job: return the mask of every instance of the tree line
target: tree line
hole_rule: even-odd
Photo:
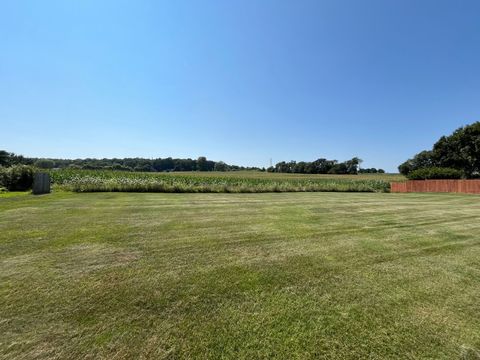
[[[382,169],[371,168],[367,169],[360,169],[361,159],[357,157],[352,158],[352,159],[342,162],[335,160],[330,160],[323,158],[321,158],[311,162],[306,162],[302,161],[298,162],[294,161],[287,162],[283,161],[278,163],[274,166],[268,168],[267,172],[288,173],[311,174],[347,174],[370,173],[382,173],[386,172]]]
[[[74,169],[152,172],[195,171],[229,171],[250,170],[283,173],[314,174],[346,174],[369,173],[384,173],[384,170],[373,168],[360,169],[361,159],[355,157],[349,160],[342,162],[320,158],[312,162],[296,161],[287,162],[283,161],[267,169],[256,167],[247,167],[227,164],[222,161],[212,161],[203,156],[193,159],[189,158],[185,159],[179,158],[157,158],[153,159],[137,158],[129,158],[95,159],[91,158],[81,159],[62,159],[36,158],[26,157],[5,151],[0,149],[0,166],[7,167],[14,165],[32,165],[38,168],[47,169],[62,169],[69,168]]]
[[[251,170],[266,171],[257,167],[246,167],[234,165],[229,165],[222,161],[212,161],[203,156],[196,158],[198,159],[165,158],[146,159],[144,158],[132,158],[94,159],[90,158],[84,159],[57,159],[31,158],[0,150],[0,166],[8,167],[14,165],[20,164],[25,165],[33,165],[39,168],[48,169],[52,169],[57,168],[61,169],[68,168],[77,169],[100,170],[134,171],[149,172],[191,171],[228,171]]]

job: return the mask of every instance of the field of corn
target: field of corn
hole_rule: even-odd
[[[345,176],[341,175],[329,176],[284,174],[248,173],[150,173],[92,170],[68,170],[51,171],[52,180],[55,188],[77,192],[156,192],[179,193],[246,193],[269,192],[305,192],[326,191],[349,192],[389,192],[390,186],[387,177],[377,176]]]

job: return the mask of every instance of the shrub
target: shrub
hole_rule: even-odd
[[[412,171],[407,175],[408,179],[413,180],[439,179],[459,179],[464,177],[464,173],[460,170],[451,168],[431,167],[423,168]]]
[[[4,187],[11,191],[24,191],[32,188],[35,171],[34,167],[25,165],[15,165],[8,168],[0,168],[0,187]]]

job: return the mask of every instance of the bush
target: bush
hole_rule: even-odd
[[[460,170],[450,168],[432,167],[427,168],[423,168],[411,171],[407,176],[409,180],[417,180],[438,179],[459,179],[464,177],[464,173]]]
[[[23,191],[28,190],[32,188],[35,171],[34,167],[25,165],[15,165],[8,168],[0,168],[0,187],[4,187],[10,191]]]

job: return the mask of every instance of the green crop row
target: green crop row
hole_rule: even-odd
[[[200,172],[197,176],[177,174],[151,173],[128,172],[93,170],[59,170],[50,172],[54,185],[64,190],[78,192],[181,192],[188,193],[193,192],[245,193],[268,192],[303,192],[326,191],[353,192],[388,192],[390,187],[389,183],[383,180],[369,179],[342,179],[336,178],[332,179],[320,178],[316,179],[308,178],[291,179],[255,178],[224,176],[203,176]]]

